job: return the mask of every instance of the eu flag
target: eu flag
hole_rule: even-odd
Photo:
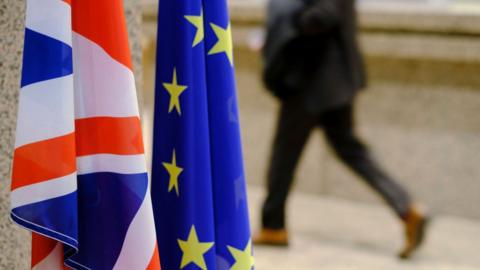
[[[235,86],[231,31],[227,9],[226,0],[160,0],[159,8],[154,129],[152,176],[152,195],[158,244],[163,269],[252,269],[253,263],[241,145],[239,122]]]

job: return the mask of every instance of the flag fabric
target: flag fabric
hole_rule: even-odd
[[[13,161],[11,195],[11,216],[14,221],[32,232],[32,268],[53,270],[68,267],[74,269],[160,269],[149,183],[147,174],[136,94],[122,4],[120,0],[27,0],[27,9],[24,52],[15,148]]]
[[[161,264],[164,269],[240,269],[251,270],[253,262],[241,146],[239,122],[235,86],[231,31],[225,0],[191,0],[187,1],[171,0],[161,0],[159,4],[154,131],[152,174],[152,193],[158,245],[162,255]]]

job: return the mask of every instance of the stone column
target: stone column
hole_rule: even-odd
[[[30,234],[25,230],[12,223],[9,217],[9,199],[11,161],[14,141],[19,87],[21,68],[25,14],[25,1],[13,0],[0,0],[0,269],[28,269],[30,265]],[[137,84],[137,89],[141,89],[141,46],[140,41],[141,11],[139,1],[135,0],[123,0],[126,13],[131,48]]]
[[[11,158],[13,149],[16,120],[22,55],[23,39],[25,16],[25,5],[24,1],[12,0],[1,0],[0,9],[0,251],[0,269],[28,269],[30,264],[30,234],[12,223],[9,217],[9,199]]]

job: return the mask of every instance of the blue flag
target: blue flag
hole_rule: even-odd
[[[231,32],[231,27],[227,11],[226,0],[160,0],[159,9],[154,129],[152,176],[152,195],[158,244],[163,269],[236,269],[249,270],[253,268],[252,249],[242,155],[238,112],[235,85]]]

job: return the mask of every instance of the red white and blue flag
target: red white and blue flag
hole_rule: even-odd
[[[160,269],[151,201],[134,80],[122,5],[120,0],[27,0],[27,9],[24,52],[11,190],[11,217],[18,224],[32,231],[32,269],[63,269],[67,267],[75,269]]]

